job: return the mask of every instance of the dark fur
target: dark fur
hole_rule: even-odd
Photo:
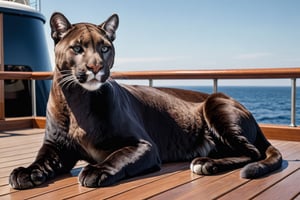
[[[282,158],[280,152],[271,145],[266,139],[250,112],[232,98],[220,93],[211,95],[178,89],[158,88],[139,86],[121,85],[108,78],[110,69],[113,65],[114,53],[112,42],[115,38],[115,31],[118,26],[118,18],[115,14],[100,26],[84,23],[71,25],[62,14],[56,13],[51,17],[52,36],[55,42],[56,64],[51,92],[48,103],[47,112],[47,124],[44,142],[34,162],[27,168],[19,167],[11,173],[9,181],[13,188],[22,189],[31,188],[41,184],[57,175],[69,172],[74,166],[78,160],[87,160],[90,164],[83,168],[79,176],[80,183],[84,186],[95,187],[111,185],[122,179],[153,171],[160,169],[161,163],[175,161],[191,161],[191,170],[198,174],[213,174],[242,167],[241,176],[245,178],[256,178],[277,169],[281,166]]]

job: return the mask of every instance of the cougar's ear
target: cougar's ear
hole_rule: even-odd
[[[108,18],[105,22],[98,26],[105,31],[108,37],[111,41],[114,41],[115,37],[116,39],[116,35],[115,33],[118,27],[119,23],[119,18],[117,14],[113,14],[112,16]]]
[[[66,17],[62,14],[58,12],[56,12],[52,14],[50,21],[51,31],[51,35],[53,39],[55,44],[57,44],[71,27],[72,26]]]

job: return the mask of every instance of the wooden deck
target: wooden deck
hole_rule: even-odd
[[[241,179],[237,170],[214,176],[200,176],[192,174],[189,170],[189,163],[166,164],[161,171],[132,179],[123,181],[114,186],[96,189],[83,187],[78,184],[77,176],[81,168],[85,163],[80,161],[70,174],[55,179],[40,187],[33,189],[20,191],[11,189],[8,183],[8,176],[12,169],[18,166],[27,166],[32,162],[42,142],[44,129],[26,129],[28,130],[10,131],[0,131],[0,199],[40,199],[44,200],[49,199],[86,199],[90,200],[95,199],[187,199],[259,199],[296,199],[300,200],[300,142],[273,140],[270,141],[282,152],[284,159],[284,163],[281,169],[274,173],[262,178],[254,180]]]

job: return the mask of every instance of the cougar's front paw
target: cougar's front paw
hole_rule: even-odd
[[[41,170],[37,169],[33,169],[21,167],[20,167],[13,170],[9,177],[9,183],[13,189],[25,189],[32,188],[45,182],[46,180],[46,176]]]
[[[200,158],[196,158],[191,162],[190,167],[191,171],[196,174],[201,175],[207,175],[216,174],[218,172],[218,168],[215,164],[213,159],[208,158],[204,157],[198,157]]]
[[[115,174],[107,167],[103,166],[99,166],[87,165],[87,166],[83,168],[79,175],[79,182],[80,182],[82,186],[89,187],[98,187],[111,185],[115,183],[116,181],[116,175],[112,175]]]

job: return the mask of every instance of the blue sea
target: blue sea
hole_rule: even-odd
[[[249,86],[219,86],[218,92],[222,92],[234,98],[245,106],[249,110],[250,110],[258,122],[259,123],[277,124],[286,125],[291,125],[291,87],[271,87]],[[212,87],[208,86],[182,86],[178,88],[180,88],[198,91],[209,93],[212,93]],[[300,88],[297,86],[296,107],[296,125],[300,126]]]

